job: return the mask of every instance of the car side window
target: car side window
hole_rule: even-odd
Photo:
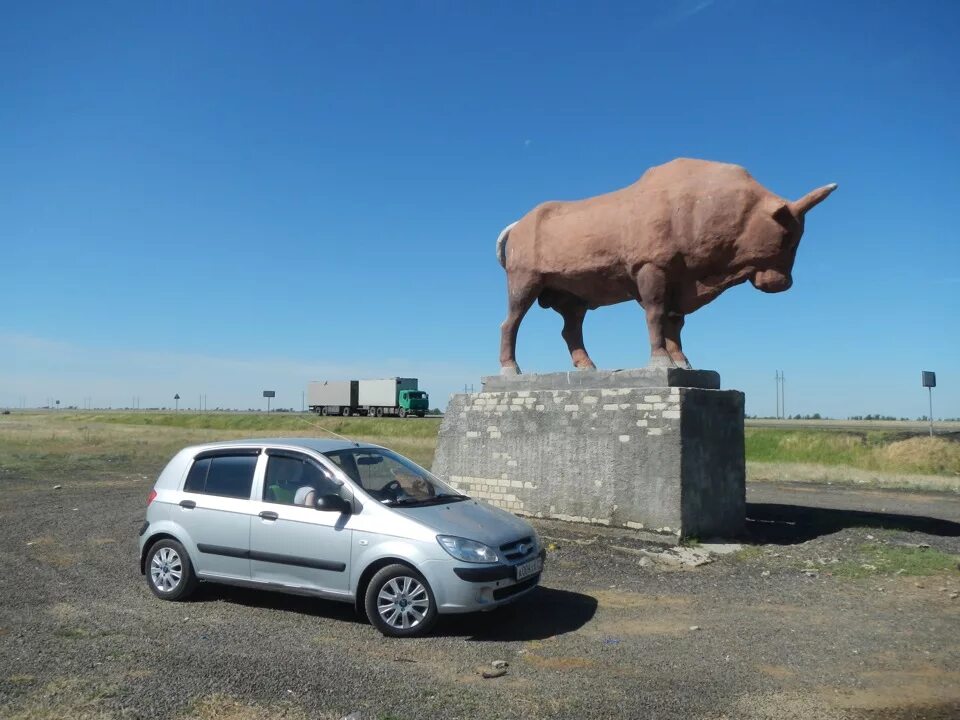
[[[310,460],[292,456],[271,455],[268,461],[263,496],[265,502],[293,505],[311,506],[318,496],[338,493],[339,487],[320,467]]]
[[[249,454],[240,456],[226,455],[199,459],[194,462],[184,485],[184,491],[198,493],[245,499],[250,497],[257,457]]]

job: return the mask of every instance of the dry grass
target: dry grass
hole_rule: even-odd
[[[293,720],[307,720],[307,715],[302,709],[289,702],[272,704],[268,706],[256,703],[242,701],[223,694],[216,694],[200,698],[191,703],[182,716],[183,720],[271,720],[278,718]],[[330,714],[310,717],[320,720],[339,717],[339,715]]]
[[[11,476],[34,485],[38,482],[81,484],[87,487],[109,487],[129,485],[154,479],[168,460],[180,449],[191,444],[256,436],[332,437],[315,425],[286,418],[284,423],[273,423],[274,418],[265,418],[266,428],[248,427],[250,418],[240,427],[193,427],[200,415],[189,418],[188,426],[163,424],[164,415],[147,424],[133,422],[152,419],[149,414],[100,417],[68,414],[32,413],[0,417],[0,482]],[[437,423],[425,420],[363,419],[329,420],[322,425],[360,441],[384,444],[428,467],[433,463]],[[209,415],[212,425],[229,425],[230,416]],[[119,423],[118,419],[129,419],[132,424]],[[401,434],[405,428],[410,434]]]
[[[902,471],[951,475],[960,479],[960,443],[937,437],[914,437],[908,439],[897,441],[876,449],[877,462],[880,466],[901,469]]]
[[[824,466],[842,466],[875,473],[908,475],[915,474],[950,477],[960,479],[960,442],[944,437],[903,437],[881,432],[858,433],[824,430],[793,430],[758,428],[747,428],[745,435],[747,461],[755,463],[796,463]]]
[[[960,492],[960,477],[865,470],[848,466],[790,462],[755,462],[747,461],[747,480],[753,482],[763,481],[826,483],[874,488],[921,490],[939,492]]]
[[[109,488],[140,485],[148,486],[175,452],[187,445],[224,439],[258,436],[330,437],[319,427],[325,427],[358,440],[386,445],[428,468],[433,464],[439,421],[355,418],[316,418],[293,415],[154,413],[18,413],[0,418],[0,482],[6,492],[31,491],[45,483]],[[888,432],[747,427],[746,444],[748,479],[847,483],[873,487],[910,488],[960,492],[960,442],[941,438],[891,436]]]
[[[51,536],[43,536],[27,541],[28,556],[35,561],[59,569],[64,569],[75,565],[79,560],[79,554],[71,550]]]
[[[108,683],[95,684],[84,681],[77,677],[62,677],[47,683],[14,702],[0,706],[0,716],[8,720],[63,720],[67,717],[71,720],[111,720],[119,715],[106,707],[105,701],[117,694],[117,686]]]

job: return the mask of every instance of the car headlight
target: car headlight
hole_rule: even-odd
[[[437,535],[437,541],[453,557],[464,562],[481,563],[489,563],[498,562],[499,556],[494,549],[480,542],[454,536]]]

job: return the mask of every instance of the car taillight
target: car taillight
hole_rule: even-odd
[[[148,495],[147,501],[147,505],[148,507],[157,496],[157,494],[156,490],[152,489]]]

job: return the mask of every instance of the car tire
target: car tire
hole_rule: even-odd
[[[148,585],[153,594],[162,599],[172,601],[184,600],[195,590],[198,581],[193,571],[192,564],[186,551],[180,543],[171,539],[162,539],[152,545],[147,555],[145,565],[145,573]]]
[[[431,630],[438,617],[436,603],[432,590],[423,575],[408,565],[392,564],[383,568],[376,573],[368,584],[365,596],[365,608],[367,616],[373,626],[383,634],[392,637],[413,637],[425,634]]]

